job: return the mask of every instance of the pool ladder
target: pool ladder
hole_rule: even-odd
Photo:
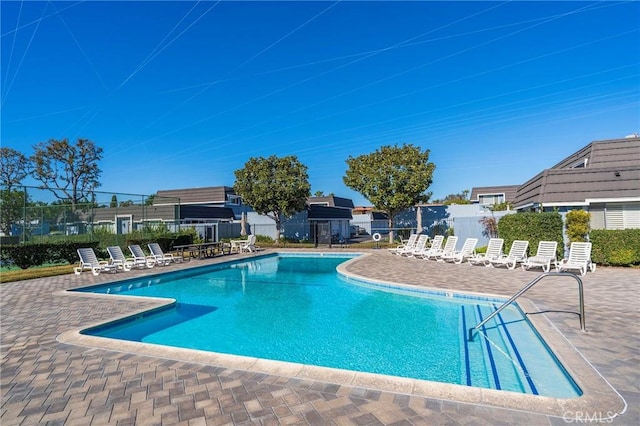
[[[567,272],[547,272],[540,275],[530,282],[502,305],[474,327],[470,328],[468,332],[468,340],[473,342],[474,332],[476,331],[519,297],[544,278],[550,276],[568,276],[573,278],[578,282],[579,296],[579,306],[580,310],[579,314],[581,331],[586,331],[585,321],[584,306],[583,284],[581,279],[575,274]]]

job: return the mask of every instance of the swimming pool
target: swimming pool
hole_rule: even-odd
[[[516,307],[506,309],[481,331],[486,337],[466,341],[466,330],[482,320],[501,303],[500,299],[456,296],[416,289],[412,291],[358,280],[340,278],[335,271],[336,266],[353,256],[305,256],[280,254],[208,267],[180,271],[150,278],[133,280],[83,289],[78,291],[131,295],[176,298],[176,305],[132,318],[89,329],[82,332],[97,336],[203,350],[388,375],[564,398],[580,396],[579,389]]]

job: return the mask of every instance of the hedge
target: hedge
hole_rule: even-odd
[[[563,221],[560,213],[554,212],[543,212],[539,213],[531,212],[512,214],[503,216],[498,223],[498,233],[499,237],[504,239],[504,250],[508,252],[514,240],[524,240],[529,241],[529,255],[535,255],[539,241],[557,241],[558,245],[557,254],[559,259],[563,258],[564,252],[563,229]]]
[[[138,239],[131,239],[127,240],[127,246],[136,244],[141,246],[145,251],[148,251],[147,244],[154,242],[158,243],[161,248],[163,252],[168,252],[172,251],[174,246],[181,245],[187,245],[193,243],[193,236],[189,234],[182,234],[177,236],[169,237],[161,237]]]
[[[592,246],[592,261],[602,265],[621,266],[640,265],[640,229],[625,229],[623,230],[592,230],[589,235]]]
[[[99,247],[99,242],[79,242],[23,244],[2,246],[0,249],[0,257],[3,262],[12,262],[22,269],[26,269],[32,266],[37,266],[48,263],[54,264],[67,262],[73,264],[79,261],[77,249],[83,247],[90,247],[94,249],[98,257],[104,257],[106,252],[101,251]]]
[[[96,254],[99,259],[107,259],[109,258],[104,241],[93,241],[91,242],[67,242],[45,243],[31,243],[0,246],[0,258],[3,263],[12,263],[22,269],[26,269],[32,266],[38,266],[49,263],[54,264],[64,263],[75,264],[79,262],[79,258],[77,253],[77,249],[87,247],[93,248]],[[163,237],[150,239],[128,240],[125,245],[138,244],[146,250],[148,242],[158,242],[164,252],[168,252],[172,250],[175,245],[191,244],[193,240],[192,235],[178,235],[174,237]]]

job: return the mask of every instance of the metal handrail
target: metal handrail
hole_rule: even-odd
[[[469,329],[468,334],[468,340],[473,342],[474,331],[477,330],[500,312],[542,279],[548,276],[569,276],[574,278],[578,282],[579,292],[579,306],[580,310],[579,314],[580,320],[580,326],[582,331],[586,331],[584,308],[583,284],[581,279],[575,274],[567,272],[547,272],[541,274],[529,283],[508,300],[501,305],[497,310],[493,312],[486,318],[475,326]]]

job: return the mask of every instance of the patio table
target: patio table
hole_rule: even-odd
[[[173,249],[177,251],[181,257],[184,257],[184,252],[187,251],[190,255],[191,258],[196,257],[196,256],[201,259],[209,257],[214,257],[218,252],[223,255],[225,255],[225,245],[221,242],[210,242],[206,243],[202,243],[181,245],[174,246]],[[230,254],[231,250],[226,254]]]

